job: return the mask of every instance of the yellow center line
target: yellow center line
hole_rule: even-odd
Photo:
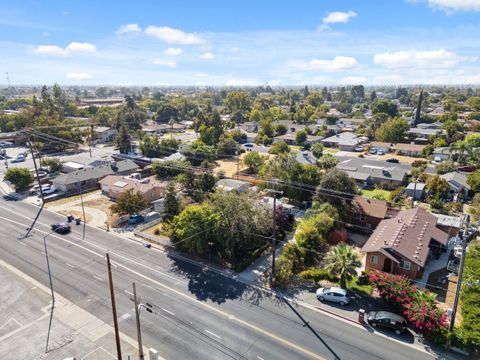
[[[327,359],[284,338],[273,334],[259,327],[217,308],[203,302],[168,286],[162,283],[124,265],[117,261],[116,262],[117,265],[132,273],[153,283],[187,299],[201,305],[206,308],[223,316],[229,320],[235,321],[238,323],[278,342],[307,355],[314,359],[323,360]],[[103,258],[105,254],[100,254],[95,251],[78,244],[67,239],[51,233],[51,236],[82,249],[95,255]],[[1,219],[23,226],[29,226],[19,222],[0,216]],[[39,232],[48,233],[44,231],[36,229]]]

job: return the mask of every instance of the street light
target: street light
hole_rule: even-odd
[[[52,234],[56,230],[52,230],[47,234],[43,237],[44,247],[46,259],[48,273],[49,279],[49,283],[51,292],[52,304],[50,317],[48,330],[46,344],[45,353],[48,353],[48,347],[51,328],[53,318],[53,314],[55,305],[55,298],[52,279],[51,270],[50,266],[46,240],[48,236]]]

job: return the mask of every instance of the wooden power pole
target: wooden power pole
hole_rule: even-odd
[[[114,290],[113,283],[112,273],[110,260],[109,253],[106,254],[109,283],[110,292],[112,307],[114,327],[117,352],[117,356],[118,360],[122,360],[121,348],[118,323],[116,307]]]

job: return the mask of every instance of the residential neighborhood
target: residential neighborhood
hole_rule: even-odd
[[[480,7],[468,1],[410,1],[321,4],[302,1],[288,12],[270,1],[258,3],[255,11],[246,12],[244,4],[148,4],[99,3],[45,4],[42,9],[28,0],[30,11],[17,4],[4,5],[8,20],[0,21],[6,53],[1,62],[7,83],[0,82],[0,359],[123,359],[395,359],[475,359],[480,357],[480,93],[474,32]]]

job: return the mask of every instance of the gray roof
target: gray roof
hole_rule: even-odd
[[[245,185],[250,185],[250,183],[245,181],[238,180],[232,179],[221,179],[217,181],[216,186],[219,186],[225,188],[238,190],[241,187]]]
[[[361,143],[362,139],[361,139],[355,134],[351,132],[343,132],[321,140],[322,143],[335,143],[341,145],[356,145],[360,143]]]
[[[411,167],[393,163],[389,163],[385,161],[373,161],[360,158],[344,158],[345,160],[337,164],[336,168],[347,172],[352,178],[363,181],[369,178],[373,178],[379,180],[390,180],[402,182],[407,174],[409,173]]]
[[[413,134],[421,135],[425,135],[429,136],[439,134],[444,134],[446,133],[445,130],[441,129],[434,129],[416,128],[412,128],[408,130],[408,133]]]
[[[95,166],[86,168],[58,176],[54,180],[55,183],[60,184],[69,185],[77,183],[80,181],[85,181],[95,179],[100,179],[108,175],[138,170],[138,166],[131,160],[124,160],[115,163],[111,162],[107,163],[108,162]]]
[[[432,214],[437,217],[437,225],[449,226],[450,227],[460,228],[461,226],[461,218],[459,217],[446,215],[440,214],[434,214],[436,213]]]
[[[445,180],[452,186],[458,190],[459,185],[464,188],[470,191],[470,187],[467,182],[467,176],[464,174],[456,172],[451,172],[444,174],[440,176]]]
[[[407,190],[411,190],[422,191],[424,190],[426,185],[425,183],[421,183],[417,182],[416,184],[413,182],[411,182],[406,188]]]

